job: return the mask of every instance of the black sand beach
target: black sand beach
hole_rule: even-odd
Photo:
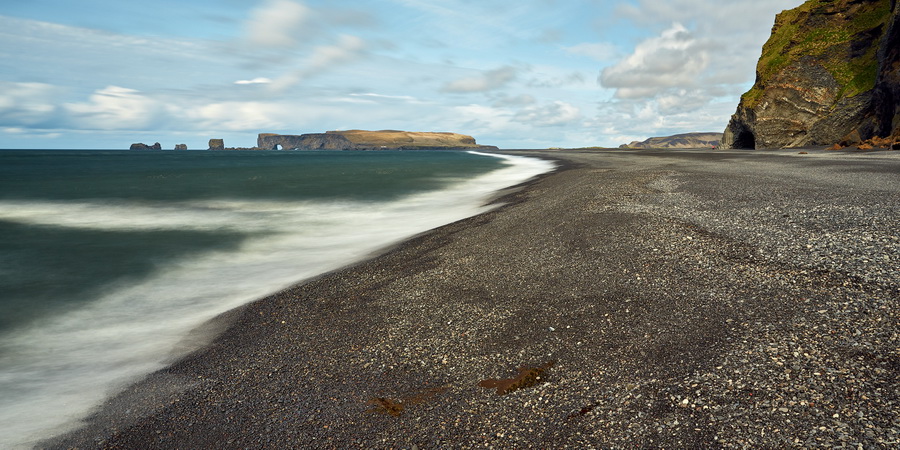
[[[421,235],[372,260],[312,280],[227,314],[216,324],[226,330],[208,346],[150,377],[110,402],[89,427],[45,444],[57,448],[418,448],[824,447],[885,448],[900,445],[900,320],[900,152],[847,153],[818,151],[584,151],[511,152],[559,159],[561,169],[503,197],[504,207]],[[502,396],[484,380],[517,378],[520,367],[538,369],[527,373]]]

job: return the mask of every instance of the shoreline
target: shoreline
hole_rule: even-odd
[[[600,151],[512,151],[499,153],[564,159],[557,169],[493,200],[504,206],[418,235],[382,255],[318,277],[220,316],[214,324],[228,328],[205,347],[152,375],[109,402],[89,427],[40,444],[49,447],[126,448],[201,447],[388,447],[491,446],[537,448],[576,446],[767,446],[839,444],[888,445],[897,442],[897,304],[900,243],[893,239],[898,222],[900,155],[891,154],[777,153],[604,150]],[[515,377],[520,366],[541,367],[553,362],[539,383],[501,396],[478,385],[485,380]],[[881,244],[868,263],[853,256],[866,251],[870,238]],[[854,393],[849,399],[834,395],[836,390]]]
[[[18,151],[11,159],[23,162],[24,180],[37,180],[50,173],[61,180],[52,186],[21,186],[22,193],[48,192],[48,200],[10,200],[1,215],[16,226],[7,224],[7,246],[15,253],[24,248],[21,270],[9,272],[12,320],[18,315],[16,304],[28,305],[26,286],[43,281],[30,265],[45,263],[62,267],[74,248],[87,250],[85,263],[61,272],[54,280],[69,285],[68,307],[47,311],[39,321],[3,338],[0,377],[6,397],[0,409],[0,448],[26,448],[39,438],[69,429],[111,394],[166,366],[192,349],[198,339],[188,333],[222,312],[271,294],[323,272],[334,270],[378,253],[421,232],[485,211],[485,199],[502,189],[550,169],[553,165],[537,159],[497,155],[472,155],[464,152],[367,154],[353,153],[282,154],[278,161],[252,156],[209,160],[208,155],[179,156],[176,163],[131,157],[111,160],[100,155],[76,154],[61,156],[59,168],[88,164],[107,167],[110,176],[78,190],[88,197],[117,196],[114,173],[142,173],[146,169],[173,174],[191,170],[187,167],[231,166],[242,167],[215,189],[217,198],[195,200],[193,196],[209,187],[207,183],[180,176],[160,185],[151,182],[137,194],[151,197],[180,192],[179,201],[55,201],[52,188],[69,193],[60,183],[67,171],[45,166],[41,156]],[[247,190],[257,200],[232,198],[230,194]],[[70,171],[69,188],[80,186],[78,176]],[[102,282],[115,275],[129,276],[109,285]],[[297,184],[278,184],[277,179],[301,179]],[[340,172],[354,172],[353,180],[336,175]],[[100,259],[104,249],[120,251]],[[260,184],[242,178],[253,173]],[[51,234],[33,232],[47,226]]]

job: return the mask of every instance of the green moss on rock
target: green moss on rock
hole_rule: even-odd
[[[876,54],[879,39],[891,15],[891,0],[862,1],[836,0],[810,0],[797,8],[785,11],[777,16],[772,35],[764,46],[757,68],[757,80],[753,87],[741,97],[746,106],[752,108],[756,106],[769,82],[786,68],[806,57],[813,57],[830,73],[841,88],[840,97],[852,97],[875,88],[878,69]]]

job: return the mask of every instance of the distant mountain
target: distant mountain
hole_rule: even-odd
[[[707,148],[718,147],[723,135],[722,133],[710,132],[696,132],[680,134],[666,137],[652,137],[642,142],[634,141],[629,144],[623,144],[618,148],[625,148],[640,149],[647,148],[670,149],[701,148]]]

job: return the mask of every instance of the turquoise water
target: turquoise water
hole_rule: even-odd
[[[80,418],[112,392],[165,364],[190,330],[221,313],[315,275],[349,264],[414,234],[484,211],[484,200],[494,191],[519,183],[553,168],[549,163],[533,159],[460,152],[250,152],[0,151],[0,358],[0,448],[23,446],[77,425]]]

